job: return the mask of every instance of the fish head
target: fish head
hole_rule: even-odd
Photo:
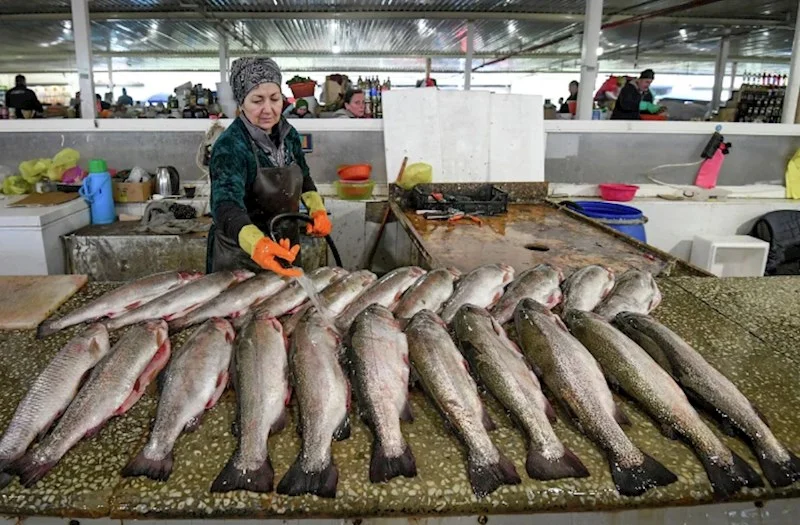
[[[445,268],[450,274],[453,278],[455,280],[459,279],[462,275],[462,272],[456,268],[452,267]]]
[[[458,310],[452,321],[452,325],[455,331],[460,334],[464,334],[472,331],[475,325],[482,322],[491,324],[493,318],[486,309],[472,304],[463,304]]]
[[[513,281],[515,273],[515,269],[509,265],[501,263],[497,265],[503,273],[503,285]]]
[[[662,295],[655,281],[651,274],[650,279],[650,284],[653,291],[653,296],[650,303],[649,307],[649,311],[653,310],[660,305],[662,299]]]
[[[373,303],[361,312],[358,316],[363,318],[368,317],[376,317],[388,321],[394,322],[395,318],[392,312],[387,308],[377,303]]]
[[[234,278],[237,282],[241,282],[251,278],[256,274],[250,270],[236,269],[238,270],[233,270],[232,274],[233,274]]]
[[[437,324],[443,327],[447,328],[446,323],[435,313],[427,309],[422,309],[413,316],[406,329],[408,331],[419,325],[426,325],[432,323]]]
[[[624,311],[617,314],[614,320],[614,324],[618,327],[625,333],[639,332],[643,330],[644,326],[644,321],[649,317],[639,313],[627,311]]]
[[[184,283],[188,283],[199,279],[205,275],[201,272],[193,271],[179,271],[178,274],[179,280]]]
[[[602,317],[592,312],[583,311],[575,309],[569,309],[562,314],[563,321],[569,329],[569,330],[574,331],[582,326],[586,323],[593,320],[602,320]]]
[[[148,332],[153,334],[156,338],[158,345],[161,346],[168,338],[168,327],[167,322],[161,319],[147,321],[143,324],[143,328]]]
[[[614,287],[616,282],[616,278],[614,272],[610,268],[606,267],[602,267],[604,271],[603,275],[602,286],[602,296],[603,298],[607,297]]]
[[[408,275],[411,277],[417,278],[427,273],[428,272],[420,267],[414,266],[410,266],[412,267],[408,267]]]
[[[235,337],[235,332],[231,324],[226,320],[222,318],[216,317],[211,320],[213,324],[215,329],[223,333],[227,342],[232,343]]]
[[[553,290],[547,298],[547,301],[545,305],[548,309],[552,309],[563,301],[563,293],[560,288],[555,288],[557,289]]]
[[[329,267],[332,276],[332,280],[337,280],[342,278],[349,274],[349,272],[343,268],[339,267]]]

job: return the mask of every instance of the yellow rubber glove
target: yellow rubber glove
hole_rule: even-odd
[[[316,211],[325,211],[324,203],[321,197],[318,192],[314,191],[310,191],[302,194],[301,198],[303,202],[308,209],[309,215],[313,215]]]
[[[800,149],[798,149],[788,163],[785,174],[786,199],[800,199]]]
[[[240,246],[248,255],[252,257],[255,246],[258,241],[266,235],[259,229],[259,228],[252,224],[242,227],[238,235],[238,241]]]

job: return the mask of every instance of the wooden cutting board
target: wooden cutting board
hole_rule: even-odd
[[[88,277],[84,275],[53,275],[51,276],[0,276],[0,330],[21,329],[34,329],[67,300],[86,284]]]

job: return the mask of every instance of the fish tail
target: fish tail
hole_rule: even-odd
[[[763,487],[763,483],[757,473],[741,458],[734,453],[733,464],[729,465],[725,465],[704,454],[697,454],[706,472],[714,492],[714,496],[718,499],[725,499],[730,497],[746,486],[754,486],[750,483],[759,483]]]
[[[415,459],[411,450],[410,446],[406,445],[402,454],[396,457],[389,457],[386,452],[383,446],[375,440],[373,447],[369,471],[369,475],[371,483],[379,483],[388,481],[399,476],[410,478],[416,477],[417,472]]]
[[[305,494],[313,494],[325,498],[335,498],[338,481],[338,470],[330,456],[327,465],[318,471],[310,472],[303,471],[302,462],[302,450],[301,453],[279,483],[277,487],[277,493],[293,496]]]
[[[36,335],[37,339],[42,339],[47,337],[59,331],[58,329],[53,327],[50,323],[45,322],[41,324],[37,327]]]
[[[149,459],[144,454],[144,449],[127,464],[122,471],[122,477],[133,477],[144,476],[157,481],[168,481],[173,467],[173,455],[171,450],[163,459]]]
[[[490,494],[502,485],[515,485],[522,482],[512,462],[498,451],[498,458],[497,462],[487,465],[477,463],[474,458],[470,457],[468,461],[468,474],[473,491],[478,498],[482,498]]]
[[[0,490],[4,489],[4,488],[10,484],[14,477],[12,474],[4,472],[0,472]]]
[[[37,463],[30,454],[26,454],[25,456],[15,463],[13,468],[17,470],[20,478],[20,482],[24,487],[29,488],[36,484],[40,480],[57,464],[58,460],[51,461],[44,463]]]
[[[245,490],[254,492],[267,493],[272,492],[273,488],[274,472],[269,456],[257,470],[240,469],[236,467],[236,462],[238,458],[238,452],[231,457],[210,488],[210,492],[226,492],[236,490]]]
[[[615,460],[610,460],[611,474],[619,493],[625,496],[637,496],[642,494],[651,488],[658,486],[665,486],[677,481],[676,475],[647,454],[643,454],[644,460],[641,464],[630,467],[624,467]]]
[[[800,478],[800,459],[791,452],[787,451],[789,455],[789,460],[782,462],[775,462],[766,457],[762,450],[756,450],[756,455],[764,475],[772,487],[784,487],[792,484]]]
[[[588,477],[590,473],[580,459],[569,449],[565,447],[563,455],[559,458],[551,460],[542,455],[540,451],[535,449],[534,446],[529,446],[526,462],[526,470],[530,478],[540,480],[551,480],[565,478],[579,478]]]

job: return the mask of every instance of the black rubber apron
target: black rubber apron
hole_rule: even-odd
[[[252,223],[268,236],[269,220],[278,214],[298,212],[302,190],[303,176],[302,171],[297,163],[281,168],[262,168],[259,161],[258,148],[251,139],[251,144],[257,165],[256,179],[245,197],[245,207]],[[214,226],[212,245],[209,245],[211,266],[210,271],[214,272],[227,270],[246,269],[257,271],[261,269],[239,245],[238,239],[231,239]],[[299,229],[296,221],[285,221],[277,224],[275,233],[277,239],[288,238],[293,245],[299,244]]]

